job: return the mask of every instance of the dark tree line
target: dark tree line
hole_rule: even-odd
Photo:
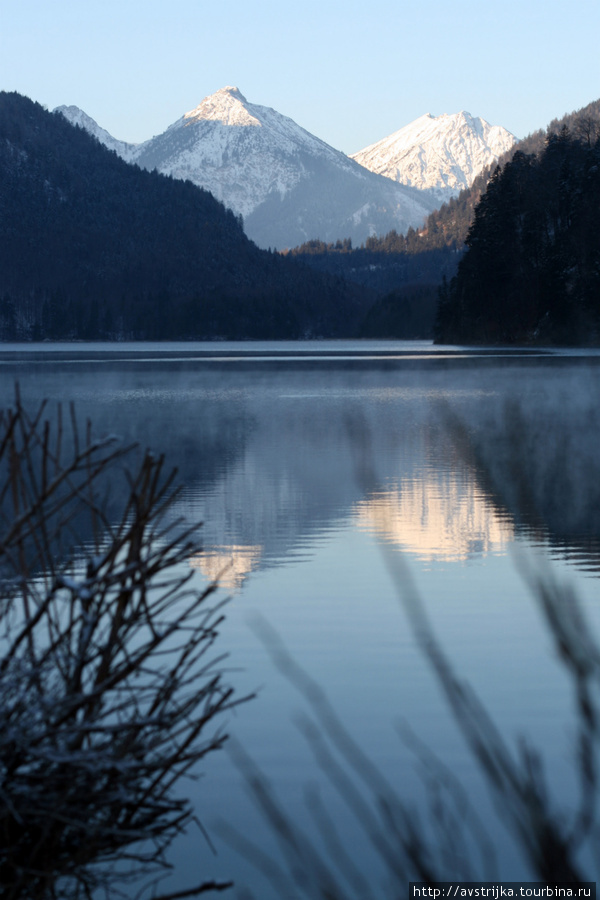
[[[461,261],[456,277],[442,288],[436,326],[436,340],[444,342],[478,342],[511,343],[532,342],[565,344],[598,342],[600,330],[600,238],[596,222],[600,205],[600,142],[573,136],[565,125],[558,134],[549,134],[544,151],[538,156],[517,152],[509,163],[496,170],[476,210],[475,219],[467,237],[467,252]]]
[[[432,337],[437,299],[437,288],[443,277],[452,278],[462,251],[453,246],[430,246],[425,235],[410,228],[405,237],[394,230],[381,237],[372,236],[360,248],[353,248],[350,239],[328,244],[318,240],[312,240],[289,252],[288,256],[320,272],[331,274],[367,289],[375,295],[358,332],[359,337],[411,339]]]

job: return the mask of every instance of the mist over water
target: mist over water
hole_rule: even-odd
[[[5,405],[10,403],[16,378],[25,402],[73,400],[81,418],[89,417],[97,433],[112,433],[162,452],[178,470],[184,489],[176,514],[202,521],[204,553],[190,562],[202,583],[218,574],[231,597],[218,649],[230,652],[231,680],[241,692],[260,688],[258,698],[239,710],[228,728],[272,779],[291,815],[304,821],[303,785],[322,779],[291,717],[302,702],[274,668],[249,623],[257,613],[274,626],[296,659],[324,686],[349,729],[406,796],[418,804],[424,802],[412,759],[393,727],[400,716],[462,777],[484,812],[490,804],[402,612],[386,555],[401,554],[423,597],[437,634],[459,671],[475,686],[510,739],[524,732],[543,747],[559,795],[568,800],[569,696],[538,614],[514,562],[515,553],[547,563],[578,590],[598,625],[600,542],[600,355],[464,350],[418,344],[176,345],[1,349],[0,387]],[[172,849],[176,870],[166,884],[172,891],[202,877],[231,876],[254,883],[257,897],[270,897],[258,874],[225,844],[215,827],[217,818],[233,822],[267,847],[273,844],[227,753],[207,758],[202,781],[187,786],[220,853],[214,859],[199,833],[190,834]],[[523,862],[504,834],[498,836],[503,880],[526,875]],[[348,824],[346,839],[369,868],[373,863]],[[334,815],[345,817],[334,798],[327,797]]]

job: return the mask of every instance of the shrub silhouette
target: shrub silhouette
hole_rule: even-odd
[[[134,455],[132,447],[119,448],[112,439],[94,439],[90,425],[81,430],[72,411],[67,425],[60,410],[52,423],[43,405],[30,417],[16,393],[15,405],[0,415],[0,896],[2,900],[89,897],[101,886],[108,897],[117,893],[113,866],[126,860],[129,878],[159,873],[167,865],[165,853],[172,839],[194,818],[189,802],[174,792],[179,780],[207,754],[221,747],[226,738],[217,721],[236,701],[224,682],[213,646],[222,616],[221,604],[208,604],[215,585],[200,593],[190,585],[192,573],[181,566],[199,548],[196,528],[182,528],[169,513],[177,493],[160,457]],[[176,896],[191,896],[229,886],[207,880]],[[120,471],[125,462],[135,466],[132,475]],[[115,479],[126,479],[117,497]]]

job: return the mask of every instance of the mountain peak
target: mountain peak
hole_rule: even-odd
[[[247,102],[245,97],[237,86],[225,86],[217,91],[214,95],[225,94],[234,95],[242,102]]]
[[[352,158],[371,171],[406,185],[429,191],[440,204],[471,185],[480,172],[495,161],[515,143],[516,137],[500,126],[491,126],[482,118],[472,116],[466,109],[454,114],[444,113],[438,116],[427,113],[398,131],[354,154]]]
[[[139,145],[122,141],[116,139],[107,131],[103,128],[91,117],[78,107],[74,105],[62,105],[54,109],[53,112],[61,115],[74,125],[79,126],[95,137],[103,144],[128,161],[132,161],[138,150]]]
[[[202,101],[196,108],[186,113],[183,118],[186,124],[201,121],[215,121],[227,126],[257,126],[261,124],[258,118],[249,112],[249,104],[245,97],[236,86],[227,86],[206,97]]]
[[[75,105],[63,105],[56,107],[52,112],[59,113],[73,124],[78,125],[91,133],[95,133],[100,127],[95,120]]]

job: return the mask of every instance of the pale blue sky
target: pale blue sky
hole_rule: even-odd
[[[424,0],[408,3],[390,0],[296,0],[292,3],[263,0],[43,0],[0,0],[0,89],[18,91],[51,108],[64,103],[78,105],[118,138],[136,142],[157,134],[215,90],[228,84],[238,86],[250,102],[271,106],[342,151],[352,153],[402,127],[424,113],[467,111],[504,126],[520,137],[600,97],[600,0],[575,0],[555,6],[547,0],[485,3],[480,0]]]

